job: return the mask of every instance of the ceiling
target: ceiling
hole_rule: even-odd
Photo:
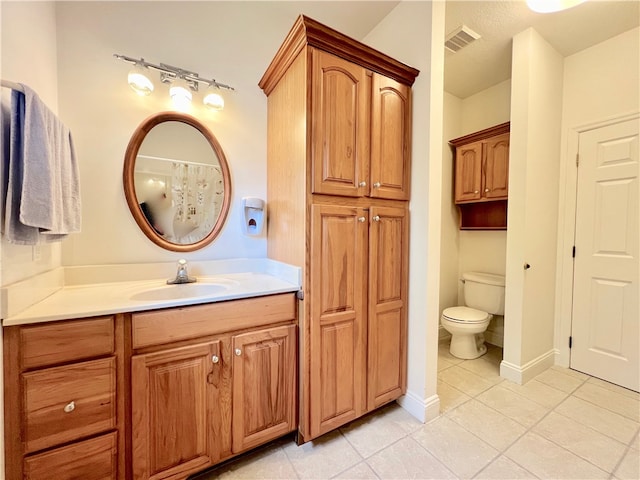
[[[444,85],[446,91],[460,98],[465,98],[511,77],[511,53],[512,37],[531,26],[563,56],[568,56],[638,26],[640,22],[640,2],[636,0],[620,1],[592,0],[565,11],[548,14],[540,14],[530,11],[524,1],[467,1],[447,0],[446,10],[445,35],[450,33],[463,23],[483,37],[456,53],[446,51]]]
[[[445,52],[444,89],[459,98],[465,98],[501,82],[511,78],[511,53],[512,37],[530,27],[535,28],[562,56],[568,56],[640,25],[640,0],[590,0],[566,11],[548,14],[539,14],[529,10],[524,0],[446,0],[445,35],[464,23],[483,37],[457,53]],[[299,13],[303,13],[344,33],[357,39],[363,39],[400,1],[381,0],[329,1],[318,0],[314,1],[275,1],[270,3],[270,8],[283,16],[295,18]]]

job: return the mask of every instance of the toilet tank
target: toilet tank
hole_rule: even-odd
[[[505,276],[479,272],[468,272],[463,274],[464,284],[464,291],[465,305],[469,307],[484,311],[496,315],[504,315],[505,291]]]

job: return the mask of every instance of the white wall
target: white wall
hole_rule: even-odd
[[[53,112],[58,112],[56,32],[55,2],[0,2],[2,12],[1,35],[1,51],[0,74],[3,79],[25,84],[33,88]],[[2,256],[2,275],[1,284],[6,285],[56,267],[61,265],[61,247],[59,243],[42,245],[35,247],[9,244],[3,237],[1,243]],[[2,99],[10,102],[10,90],[2,88]]]
[[[562,139],[562,164],[560,172],[560,205],[558,229],[558,277],[556,307],[556,326],[555,345],[558,353],[556,363],[568,367],[570,354],[567,340],[570,335],[571,323],[573,263],[569,254],[573,244],[576,182],[575,156],[577,151],[577,132],[587,125],[640,111],[640,28],[636,28],[564,59]]]
[[[454,202],[454,157],[452,149],[448,144],[449,140],[461,136],[462,114],[462,107],[463,101],[454,95],[444,92],[443,134],[442,191],[441,255],[440,264],[440,311],[452,306],[458,305],[459,263],[460,250],[459,239],[459,214]]]
[[[505,329],[504,359],[501,365],[501,375],[522,384],[553,363],[554,305],[555,288],[558,197],[563,66],[563,57],[531,27],[513,38],[509,200],[507,243]],[[528,271],[522,267],[525,263],[532,265]]]
[[[413,87],[412,198],[410,204],[410,277],[409,300],[408,391],[401,401],[402,405],[420,419],[428,420],[439,415],[439,402],[436,391],[437,379],[437,349],[439,312],[440,248],[442,161],[443,76],[444,52],[441,43],[444,33],[444,2],[402,2],[364,38],[364,42],[408,64],[418,68],[421,72]]]

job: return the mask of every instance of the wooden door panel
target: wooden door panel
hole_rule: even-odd
[[[485,174],[484,197],[488,199],[506,199],[508,196],[508,178],[509,156],[509,142],[510,134],[506,134],[500,135],[487,140],[485,146],[485,155],[486,159],[485,168]]]
[[[372,103],[371,168],[370,178],[371,184],[370,196],[380,198],[403,200],[408,200],[410,195],[411,116],[411,88],[396,81],[378,74],[374,74]]]
[[[310,383],[309,403],[306,407],[310,417],[310,437],[315,437],[358,417],[364,410],[366,401],[365,392],[366,362],[366,313],[365,308],[368,214],[364,209],[352,207],[321,205],[312,205],[311,243],[310,324],[310,357],[309,361]]]
[[[134,356],[131,363],[132,367],[133,472],[135,479],[160,478],[189,473],[212,464],[211,440],[213,423],[210,417],[210,400],[212,384],[208,383],[208,375],[221,367],[221,362],[212,363],[212,355],[221,355],[219,342],[172,349],[156,353]]]
[[[481,141],[459,147],[456,150],[455,199],[456,202],[462,202],[479,200],[481,198],[482,160],[482,156],[483,146]]]
[[[295,417],[296,387],[296,325],[291,325],[234,336],[233,341],[234,358],[233,363],[233,452],[237,453],[253,447],[294,430],[296,426]]]
[[[369,104],[370,81],[364,68],[319,50],[313,50],[313,74],[314,78],[313,101],[313,161],[313,193],[318,193],[349,196],[360,196],[366,193],[367,169],[368,158]],[[365,185],[359,186],[363,180]]]
[[[402,395],[406,389],[407,297],[408,243],[408,214],[405,208],[377,207],[371,209],[371,219],[369,257],[370,272],[368,322],[368,362],[367,409],[371,410]]]

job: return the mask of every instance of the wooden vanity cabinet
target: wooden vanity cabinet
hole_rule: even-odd
[[[408,202],[410,195],[411,116],[411,88],[418,71],[307,17],[300,16],[259,83],[268,98],[268,152],[267,177],[269,208],[268,257],[302,267],[304,300],[300,301],[300,366],[299,441],[309,441],[401,396],[406,389],[406,298],[408,246]]]
[[[134,480],[181,479],[231,457],[295,430],[297,358],[296,307],[294,293],[131,314],[133,355],[131,359],[132,407],[132,470]]]
[[[5,435],[5,473],[7,479],[20,479],[41,480],[54,478],[62,480],[83,479],[100,480],[125,478],[125,456],[126,448],[125,417],[124,318],[120,315],[32,325],[4,327]]]
[[[461,214],[460,229],[506,229],[506,218],[507,214],[510,123],[508,122],[449,141],[455,151],[454,200]]]

